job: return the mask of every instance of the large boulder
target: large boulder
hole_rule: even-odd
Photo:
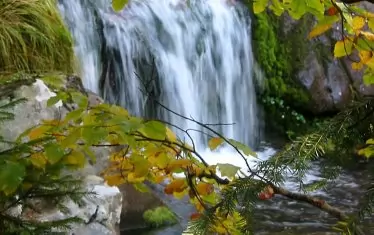
[[[79,205],[68,199],[63,203],[67,210],[62,211],[54,206],[42,207],[41,213],[32,215],[32,218],[41,221],[47,221],[77,216],[84,220],[87,223],[74,225],[69,232],[70,235],[76,234],[83,235],[113,235],[118,234],[120,218],[122,207],[122,195],[119,188],[106,185],[103,179],[97,176],[104,168],[108,159],[109,154],[109,150],[101,148],[95,150],[97,161],[95,165],[88,164],[85,168],[79,171],[73,173],[78,177],[82,177],[83,183],[83,188],[88,192],[94,192],[94,195],[90,195],[82,199],[83,204]],[[13,89],[11,93],[1,93],[2,98],[0,102],[4,102],[11,97],[11,99],[26,98],[26,102],[14,106],[12,111],[15,115],[14,120],[9,120],[1,124],[1,135],[7,140],[13,141],[25,130],[38,124],[44,119],[57,119],[62,118],[67,114],[69,107],[64,106],[59,102],[51,107],[47,107],[47,100],[51,97],[55,95],[41,79],[33,79],[33,83],[28,82],[24,85]],[[75,88],[79,90],[80,83],[77,77],[67,77],[65,87]],[[88,94],[90,103],[93,105],[98,102],[102,102],[101,98],[91,92],[81,91]],[[23,208],[15,208],[12,213],[20,213]],[[12,84],[8,84],[0,86],[1,90],[8,90],[3,88]],[[1,145],[2,149],[8,146]],[[27,215],[24,210],[22,215]]]
[[[311,18],[303,24],[298,23],[285,13],[280,19],[281,23],[279,29],[284,41],[291,41],[289,50],[300,51],[300,45],[304,48],[300,63],[299,70],[294,74],[297,81],[308,90],[311,100],[308,109],[315,114],[319,114],[329,112],[335,112],[344,108],[352,99],[356,95],[370,95],[374,94],[374,86],[367,86],[363,84],[363,75],[362,71],[355,71],[351,69],[352,58],[335,59],[333,56],[334,45],[337,40],[341,40],[341,33],[340,24],[335,25],[330,31],[322,35],[311,40],[307,40],[307,36],[316,21]],[[363,3],[360,5],[370,11],[374,11],[374,4]],[[304,32],[301,36],[297,33]],[[308,29],[300,31],[300,28]]]

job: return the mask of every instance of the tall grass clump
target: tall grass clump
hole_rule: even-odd
[[[27,72],[48,72],[52,71],[67,72],[72,72],[74,59],[73,44],[71,36],[62,19],[57,8],[56,0],[0,0],[0,72],[5,73],[9,73],[22,71]]]

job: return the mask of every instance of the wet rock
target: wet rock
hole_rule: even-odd
[[[341,30],[338,24],[333,27],[330,31],[316,38],[309,40],[307,36],[313,26],[315,21],[311,20],[303,26],[309,29],[300,37],[294,34],[300,26],[297,21],[285,14],[280,18],[282,27],[280,26],[281,34],[285,41],[293,41],[298,40],[298,43],[291,43],[291,49],[298,49],[293,47],[299,47],[301,43],[306,49],[306,54],[301,59],[301,65],[295,75],[296,80],[306,88],[311,98],[310,106],[308,108],[312,113],[319,114],[329,112],[335,112],[344,108],[353,99],[354,95],[364,96],[364,95],[374,95],[374,86],[365,86],[362,79],[363,75],[363,71],[356,71],[351,68],[351,63],[357,56],[353,55],[349,58],[337,59],[332,56],[335,42],[341,39]],[[361,5],[370,11],[374,10],[373,4],[361,3]]]

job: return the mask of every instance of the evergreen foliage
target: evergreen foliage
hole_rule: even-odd
[[[64,199],[69,198],[77,202],[86,194],[80,187],[81,181],[71,176],[60,175],[65,165],[54,165],[47,163],[40,154],[42,150],[42,146],[47,146],[53,143],[53,138],[47,137],[28,140],[24,141],[22,137],[17,142],[5,140],[1,135],[0,141],[5,144],[0,151],[0,231],[4,234],[15,234],[34,235],[44,234],[50,232],[54,229],[61,230],[68,229],[72,223],[82,222],[79,218],[71,218],[60,220],[45,222],[34,221],[31,214],[37,214],[44,208],[36,208],[34,203],[37,201],[46,201],[45,205],[61,206]],[[14,114],[8,110],[27,100],[19,99],[4,104],[0,106],[0,122],[7,121],[14,119]]]

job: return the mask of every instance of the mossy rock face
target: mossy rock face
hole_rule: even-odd
[[[302,66],[302,59],[309,50],[302,43],[302,37],[305,25],[307,20],[301,21],[296,26],[300,32],[296,33],[294,38],[289,38],[282,30],[283,25],[280,18],[269,13],[265,13],[254,15],[253,34],[254,53],[258,62],[262,68],[265,74],[264,89],[259,97],[263,104],[268,117],[271,117],[270,126],[275,127],[282,132],[290,130],[300,130],[300,127],[306,125],[306,120],[303,114],[310,101],[310,97],[307,91],[296,79],[297,70]]]
[[[22,71],[36,73],[34,72],[59,71],[69,73],[73,71],[75,56],[74,58],[73,43],[70,33],[63,23],[55,0],[2,0],[0,3],[0,35],[3,35],[0,39],[0,72],[17,72]]]

